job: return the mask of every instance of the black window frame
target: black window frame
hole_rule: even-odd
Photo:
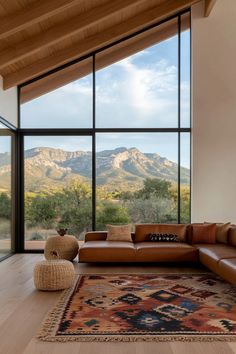
[[[96,133],[178,133],[178,186],[177,207],[178,211],[177,222],[181,224],[181,193],[180,189],[181,169],[181,133],[190,133],[190,199],[189,212],[190,218],[189,222],[191,222],[191,142],[192,138],[191,117],[191,90],[192,74],[190,65],[190,126],[187,128],[181,127],[181,19],[182,15],[189,13],[190,21],[190,64],[191,62],[191,7],[187,9],[156,23],[148,26],[143,29],[114,42],[86,55],[47,72],[18,86],[18,97],[20,98],[21,89],[23,87],[79,62],[92,57],[92,128],[21,128],[20,105],[20,99],[18,101],[18,118],[17,141],[17,157],[18,155],[17,179],[16,183],[17,197],[16,205],[18,206],[17,221],[17,233],[16,252],[39,253],[43,251],[34,249],[30,250],[24,248],[25,238],[24,198],[24,136],[92,136],[92,230],[96,230]],[[174,128],[96,128],[96,54],[101,52],[124,41],[128,40],[142,33],[159,26],[164,23],[177,18],[178,32],[178,122],[178,127]]]
[[[17,201],[17,148],[17,137],[18,139],[17,129],[14,125],[7,121],[4,117],[0,116],[0,123],[6,128],[0,128],[0,136],[11,136],[11,248],[8,253],[1,257],[0,258],[0,262],[11,256],[16,252],[17,246],[17,238],[18,232],[17,227],[18,223],[17,216],[17,209],[16,205]]]

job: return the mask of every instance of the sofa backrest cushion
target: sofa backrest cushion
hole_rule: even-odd
[[[184,224],[137,224],[135,227],[135,242],[141,242],[150,241],[150,234],[172,234],[177,235],[180,242],[186,242],[187,230],[188,225]]]
[[[217,223],[216,226],[216,242],[218,243],[222,243],[227,244],[228,242],[228,233],[231,225],[229,221],[228,223]],[[205,224],[212,224],[209,222],[205,222]]]
[[[92,241],[105,241],[107,237],[107,231],[90,231],[92,232],[87,232],[85,235],[85,239],[84,237],[85,242]]]
[[[85,235],[85,242],[94,241],[106,241],[107,237],[107,231],[90,231],[92,232],[87,232]],[[131,236],[134,243],[135,236],[133,232],[132,231]]]
[[[201,243],[212,244],[216,243],[216,224],[193,224],[191,225],[190,242],[192,244],[199,244]]]
[[[228,244],[232,246],[235,246],[236,248],[236,226],[231,226],[229,230],[228,237]]]

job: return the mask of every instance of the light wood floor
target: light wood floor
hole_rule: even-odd
[[[40,292],[35,290],[33,285],[32,272],[35,263],[44,257],[39,254],[22,254],[15,255],[0,263],[0,354],[95,354],[99,353],[104,354],[211,354],[229,354],[236,353],[236,343],[225,343],[221,342],[207,343],[185,343],[181,342],[165,343],[158,343],[154,342],[150,343],[141,342],[129,343],[77,343],[52,343],[40,342],[34,339],[35,335],[47,312],[55,303],[60,295],[60,292]],[[77,273],[148,273],[188,271],[191,272],[200,270],[188,268],[166,268],[154,266],[91,266],[83,264],[74,263]]]

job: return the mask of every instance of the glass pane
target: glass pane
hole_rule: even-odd
[[[24,149],[25,183],[25,249],[43,249],[45,242],[49,236],[56,234],[56,229],[60,227],[68,229],[68,233],[74,235],[79,239],[83,239],[84,233],[91,229],[91,174],[92,167],[91,160],[91,137],[85,136],[71,136],[67,137],[63,136],[27,136],[25,139]]]
[[[11,185],[12,177],[12,137],[8,135],[9,136],[3,136],[4,133],[1,129],[0,142],[0,258],[6,255],[11,252],[11,243],[12,227],[11,229],[12,221],[12,189]]]
[[[96,126],[99,128],[129,128],[133,127],[138,128],[177,127],[178,123],[178,31],[177,19],[175,19],[120,44],[96,55]]]
[[[181,100],[180,104],[181,112],[181,127],[187,128],[190,127],[190,99],[191,101],[190,92],[190,77],[191,73],[190,52],[190,14],[188,13],[181,16],[181,30],[182,28],[181,35]]]
[[[116,224],[129,222],[134,223],[177,222],[177,182],[178,170],[177,166],[178,156],[178,137],[177,133],[142,133],[138,134],[134,133],[101,133],[96,136],[97,145],[96,164],[97,205],[96,218],[96,228],[99,230],[105,229],[107,223],[114,223]]]
[[[66,71],[58,72],[56,78],[48,77],[25,87],[21,91],[21,102],[26,102],[21,105],[21,128],[90,128],[92,124],[92,58],[81,63],[79,68],[69,67]],[[49,89],[49,92],[42,95],[41,94],[48,91]],[[63,85],[66,81],[67,85]],[[59,88],[55,89],[60,84]]]
[[[3,129],[7,130],[7,128],[4,124],[0,122],[0,129],[2,130]]]
[[[190,187],[190,133],[181,133],[181,163],[180,161],[181,167],[181,178],[180,195],[181,201],[180,205],[181,223],[190,223],[190,192],[191,194]]]

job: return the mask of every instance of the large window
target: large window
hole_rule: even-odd
[[[178,222],[177,202],[176,198],[178,182],[178,133],[107,133],[107,134],[97,134],[96,172],[97,190],[97,215],[96,224],[98,229],[105,229],[107,223],[111,222],[115,223],[124,222],[138,223],[167,222]]]
[[[76,235],[79,239],[83,238],[84,232],[91,230],[92,216],[91,210],[92,206],[91,182],[92,178],[91,172],[92,170],[91,136],[25,136],[24,141],[24,185],[25,235],[25,248],[30,249],[34,248],[38,249],[42,248],[43,242],[51,235],[55,235],[57,228],[68,228],[70,233]]]
[[[85,232],[91,229],[103,230],[107,223],[149,223],[153,222],[186,223],[190,222],[190,147],[191,143],[190,90],[190,16],[188,11],[170,20],[141,32],[95,53],[90,57],[67,67],[64,71],[51,74],[21,87],[21,134],[24,141],[24,212],[25,248],[29,249],[42,248],[42,244],[59,226],[67,227],[70,233],[82,239]]]
[[[83,77],[68,84],[42,95],[34,100],[27,100],[26,104],[21,105],[21,128],[92,128],[92,60],[91,58],[85,61],[79,69],[83,71]],[[28,97],[31,93],[32,88],[25,88],[25,96]],[[47,83],[41,82],[42,90],[44,86],[47,87],[53,84],[53,82]],[[70,72],[65,74],[69,76]]]
[[[13,210],[12,206],[13,202],[12,192],[13,166],[13,142],[14,136],[11,132],[4,124],[0,123],[0,260],[4,257],[8,255],[12,250],[13,228]]]
[[[137,37],[135,45],[136,53],[132,55],[126,56],[120,60],[104,68],[100,69],[105,56],[109,56],[109,49],[96,55],[96,124],[98,128],[178,128],[178,22],[176,19],[169,22],[168,25],[172,30],[174,35],[167,38],[156,43],[159,38],[159,32],[166,31],[166,24],[161,26],[147,34],[145,38],[141,38]],[[114,46],[113,51],[122,53],[126,51],[128,46],[134,46],[134,43],[126,44],[122,43]],[[137,48],[142,48],[146,41],[146,49],[137,51]],[[147,44],[153,44],[154,38],[156,44],[147,46]]]

